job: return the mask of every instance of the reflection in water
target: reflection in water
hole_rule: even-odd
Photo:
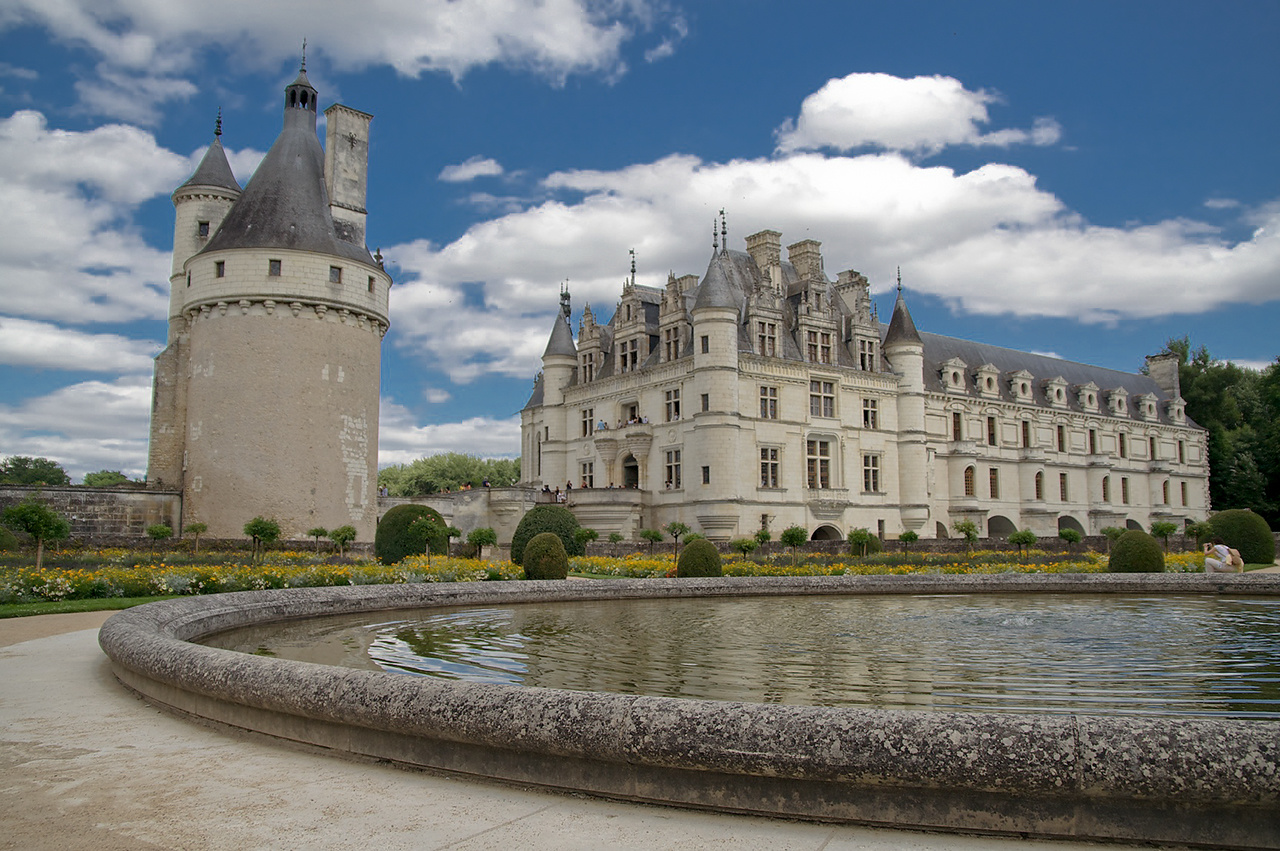
[[[390,613],[329,618],[235,630],[207,640],[213,646],[309,661],[473,681],[630,694],[801,705],[1013,711],[1203,715],[1280,718],[1280,600],[1258,597],[1151,597],[1096,595],[926,595],[900,596],[598,601]]]

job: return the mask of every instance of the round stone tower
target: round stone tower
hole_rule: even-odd
[[[381,340],[388,327],[389,276],[364,244],[369,115],[336,104],[328,110],[326,153],[317,137],[317,95],[303,68],[285,91],[283,130],[242,193],[221,175],[198,177],[222,189],[199,206],[177,193],[169,346],[157,359],[149,483],[182,489],[184,522],[204,521],[213,537],[242,537],[244,523],[258,515],[278,520],[285,538],[302,538],[309,528],[354,525],[359,540],[372,541],[377,519],[376,488]],[[219,143],[205,156],[227,164]],[[174,380],[162,382],[162,365]]]

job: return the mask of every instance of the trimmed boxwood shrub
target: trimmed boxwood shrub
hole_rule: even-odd
[[[695,539],[687,544],[679,556],[677,567],[677,577],[717,577],[722,576],[722,566],[720,554],[714,544],[704,539]]]
[[[568,556],[560,537],[553,532],[543,532],[534,536],[524,548],[524,578],[533,580],[552,579],[566,579],[568,571]]]
[[[0,525],[0,552],[7,551],[16,551],[19,547],[19,543],[16,535],[6,527]]]
[[[572,556],[582,556],[585,552],[584,544],[576,540],[574,533],[581,526],[575,516],[566,508],[556,505],[538,505],[525,514],[513,535],[511,546],[511,561],[515,564],[522,564],[524,550],[533,537],[544,532],[552,532],[559,537],[567,555]]]
[[[379,521],[375,534],[374,549],[376,557],[384,564],[395,564],[410,555],[420,555],[424,552],[418,547],[414,538],[409,532],[409,527],[420,518],[428,518],[441,528],[440,533],[429,540],[430,552],[444,554],[448,539],[444,531],[446,524],[439,512],[427,506],[412,504],[403,504],[391,508]]]
[[[1111,551],[1108,568],[1110,572],[1164,572],[1164,552],[1154,537],[1142,530],[1127,530],[1114,544]]]
[[[1213,531],[1213,536],[1222,538],[1226,545],[1239,551],[1245,564],[1271,564],[1276,560],[1275,539],[1266,521],[1259,515],[1247,509],[1234,509],[1220,512],[1211,516],[1208,521]]]

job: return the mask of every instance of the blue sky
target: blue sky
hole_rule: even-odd
[[[828,275],[850,267],[867,274],[886,322],[898,265],[918,328],[1133,371],[1170,338],[1187,335],[1218,357],[1260,367],[1276,358],[1280,305],[1280,2],[765,2],[754,0],[475,0],[256,2],[157,5],[146,0],[0,0],[0,453],[53,456],[78,477],[101,468],[144,474],[152,358],[164,340],[173,189],[192,172],[223,109],[224,143],[242,185],[280,130],[281,89],[294,76],[305,35],[309,75],[323,99],[373,113],[367,233],[393,272],[392,328],[383,345],[381,460],[384,465],[447,450],[506,456],[518,453],[518,413],[537,373],[562,282],[569,281],[576,319],[588,301],[603,322],[611,314],[634,247],[641,284],[705,270],[714,212],[726,209],[732,246],[764,227],[822,242]]]

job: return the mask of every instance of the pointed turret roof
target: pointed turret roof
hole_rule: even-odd
[[[693,310],[712,307],[738,309],[740,298],[740,290],[729,280],[733,270],[728,268],[729,252],[715,251],[703,279],[698,288]]]
[[[890,324],[882,345],[886,350],[896,345],[909,344],[922,345],[922,341],[906,305],[901,289],[899,290]]]
[[[324,177],[324,154],[316,133],[315,91],[302,70],[297,77],[286,89],[283,129],[214,236],[202,251],[206,252],[237,248],[286,248],[338,256],[373,265],[374,261],[367,249],[336,238]]]
[[[230,167],[224,150],[220,142],[219,132],[203,157],[195,172],[179,189],[192,186],[208,186],[228,189],[238,193],[242,190]]]
[[[577,351],[568,322],[568,317],[562,312],[557,311],[548,344],[543,354],[543,358],[554,356],[568,356],[576,359]]]

